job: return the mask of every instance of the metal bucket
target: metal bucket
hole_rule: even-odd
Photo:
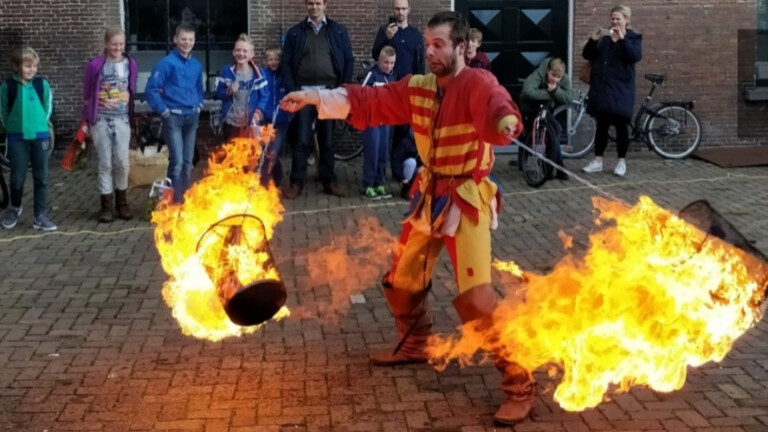
[[[204,258],[203,264],[209,277],[214,284],[223,307],[231,322],[241,326],[250,326],[260,324],[270,319],[284,306],[287,295],[285,286],[276,269],[263,222],[255,216],[248,214],[238,214],[223,219],[210,226],[198,241],[197,248],[198,255]]]
[[[677,215],[684,220],[705,233],[707,237],[719,239],[744,253],[739,254],[742,261],[747,267],[751,275],[755,275],[762,287],[761,298],[755,300],[765,306],[765,300],[768,293],[768,257],[755,247],[726,219],[720,214],[705,200],[697,200],[684,207]]]

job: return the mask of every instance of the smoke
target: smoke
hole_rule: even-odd
[[[349,309],[353,302],[364,301],[362,294],[367,288],[377,285],[380,278],[390,263],[393,252],[397,244],[396,237],[383,227],[375,217],[366,217],[356,221],[357,228],[356,232],[340,235],[336,234],[329,240],[329,244],[307,252],[306,257],[309,280],[300,296],[305,306],[291,307],[291,316],[298,318],[312,318],[336,323]]]

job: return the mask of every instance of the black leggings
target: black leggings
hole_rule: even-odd
[[[602,157],[607,146],[609,126],[614,125],[616,132],[616,141],[618,157],[624,159],[628,151],[629,141],[629,133],[628,128],[629,118],[613,113],[599,112],[594,115],[596,122],[595,147],[595,156]]]

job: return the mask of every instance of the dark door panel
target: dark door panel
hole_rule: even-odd
[[[523,81],[539,64],[545,57],[556,56],[568,61],[568,0],[511,1],[507,0],[455,0],[455,10],[467,17],[471,27],[477,28],[483,32],[483,40],[480,50],[486,53],[491,61],[491,70],[517,102]]]

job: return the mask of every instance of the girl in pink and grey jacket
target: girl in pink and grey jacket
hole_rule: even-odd
[[[98,184],[101,201],[99,216],[99,222],[111,222],[113,218],[113,191],[117,215],[120,219],[128,219],[132,217],[127,201],[128,173],[129,167],[130,119],[133,109],[137,72],[136,62],[125,53],[125,34],[119,26],[105,30],[105,48],[103,53],[89,62],[84,75],[84,100],[82,118],[88,122],[98,158]]]

